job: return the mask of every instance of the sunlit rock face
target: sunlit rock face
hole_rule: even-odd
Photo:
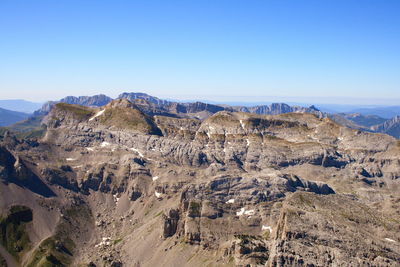
[[[8,237],[1,244],[7,249],[9,243],[20,251],[8,249],[23,265],[58,264],[77,266],[300,266],[395,266],[400,260],[400,200],[399,196],[400,158],[400,145],[396,139],[387,135],[363,132],[344,127],[323,116],[298,112],[275,115],[265,115],[227,110],[215,110],[215,106],[179,106],[153,99],[143,100],[131,95],[122,97],[99,107],[92,107],[61,103],[54,105],[43,121],[47,127],[44,136],[34,141],[6,136],[1,139],[0,154],[0,208],[4,218],[15,213],[12,206],[20,205],[32,211],[32,220],[12,223],[2,219],[1,223],[19,229],[24,242],[15,243],[15,239]],[[191,116],[200,110],[204,116]],[[286,112],[286,105],[275,108]],[[185,116],[178,115],[174,110],[180,110]],[[161,110],[160,105],[169,106]]]

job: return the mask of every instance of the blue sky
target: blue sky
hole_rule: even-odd
[[[294,99],[324,99],[329,102],[380,102],[390,104],[400,103],[400,1],[363,0],[289,1],[237,1],[233,0],[195,1],[84,1],[0,0],[0,99],[22,98],[38,101],[61,98],[66,95],[88,95],[104,93],[113,97],[123,91],[143,91],[157,96],[180,99],[201,99],[234,101],[243,100],[253,101],[268,100],[270,96]]]

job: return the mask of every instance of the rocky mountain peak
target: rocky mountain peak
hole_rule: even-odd
[[[136,109],[137,107],[132,102],[125,98],[119,98],[121,99],[117,99],[113,100],[105,106],[106,110],[108,108],[127,108]]]
[[[51,128],[56,128],[62,125],[65,127],[80,125],[82,127],[89,127],[89,125],[96,125],[101,128],[106,127],[117,130],[134,131],[150,134],[162,134],[151,117],[142,112],[135,104],[126,99],[117,99],[100,108],[94,108],[72,104],[60,103],[56,104],[43,121]]]
[[[371,129],[378,132],[383,132],[393,136],[397,138],[400,138],[400,116],[396,116],[389,120],[387,120],[381,124],[372,126]]]
[[[311,105],[310,107],[309,105],[309,109],[317,111],[317,112],[320,111],[315,105]]]
[[[76,104],[86,106],[92,106],[97,107],[105,105],[112,101],[112,98],[109,97],[103,94],[98,94],[100,95],[88,96],[81,96],[77,97],[73,96],[68,96],[59,100],[59,102],[61,102],[71,104]]]
[[[100,95],[88,96],[81,96],[77,97],[73,96],[68,96],[59,100],[60,101],[49,101],[44,104],[43,104],[42,108],[34,112],[33,116],[40,116],[47,115],[53,107],[55,104],[60,103],[72,104],[85,106],[92,107],[99,107],[107,104],[112,101],[112,98],[102,94],[98,94]]]
[[[125,92],[118,96],[118,98],[125,98],[131,101],[132,102],[134,102],[135,99],[142,99],[154,104],[161,105],[166,105],[170,103],[169,101],[160,99],[156,97],[148,95],[149,94],[138,92],[133,92],[129,93]]]

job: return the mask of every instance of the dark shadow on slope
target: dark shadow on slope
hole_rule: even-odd
[[[29,178],[27,180],[25,177],[12,179],[9,182],[13,183],[19,186],[27,189],[35,193],[47,198],[51,197],[55,197],[56,195],[44,182],[40,180],[41,179],[34,174],[31,174]]]
[[[16,159],[5,147],[0,147],[0,181],[6,184],[13,183],[19,186],[27,189],[35,193],[47,198],[57,196],[36,174],[29,169],[26,165],[21,159]]]

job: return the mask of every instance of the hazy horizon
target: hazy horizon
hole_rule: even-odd
[[[103,94],[115,99],[120,93],[127,92],[144,93],[163,99],[173,101],[185,102],[202,101],[217,104],[243,104],[252,105],[279,102],[290,104],[317,105],[318,104],[325,105],[348,106],[372,107],[385,106],[398,106],[400,102],[398,99],[383,99],[361,98],[335,97],[312,97],[290,96],[242,96],[202,95],[159,95],[137,90],[135,91],[123,90],[118,93],[109,94],[99,91],[98,93],[90,94],[84,94],[73,95],[69,94],[57,96],[50,99],[44,99],[14,98],[1,98],[0,101],[24,100],[35,103],[44,103],[48,101],[56,101],[68,96],[73,96],[77,97],[82,96],[91,96],[101,94]]]

